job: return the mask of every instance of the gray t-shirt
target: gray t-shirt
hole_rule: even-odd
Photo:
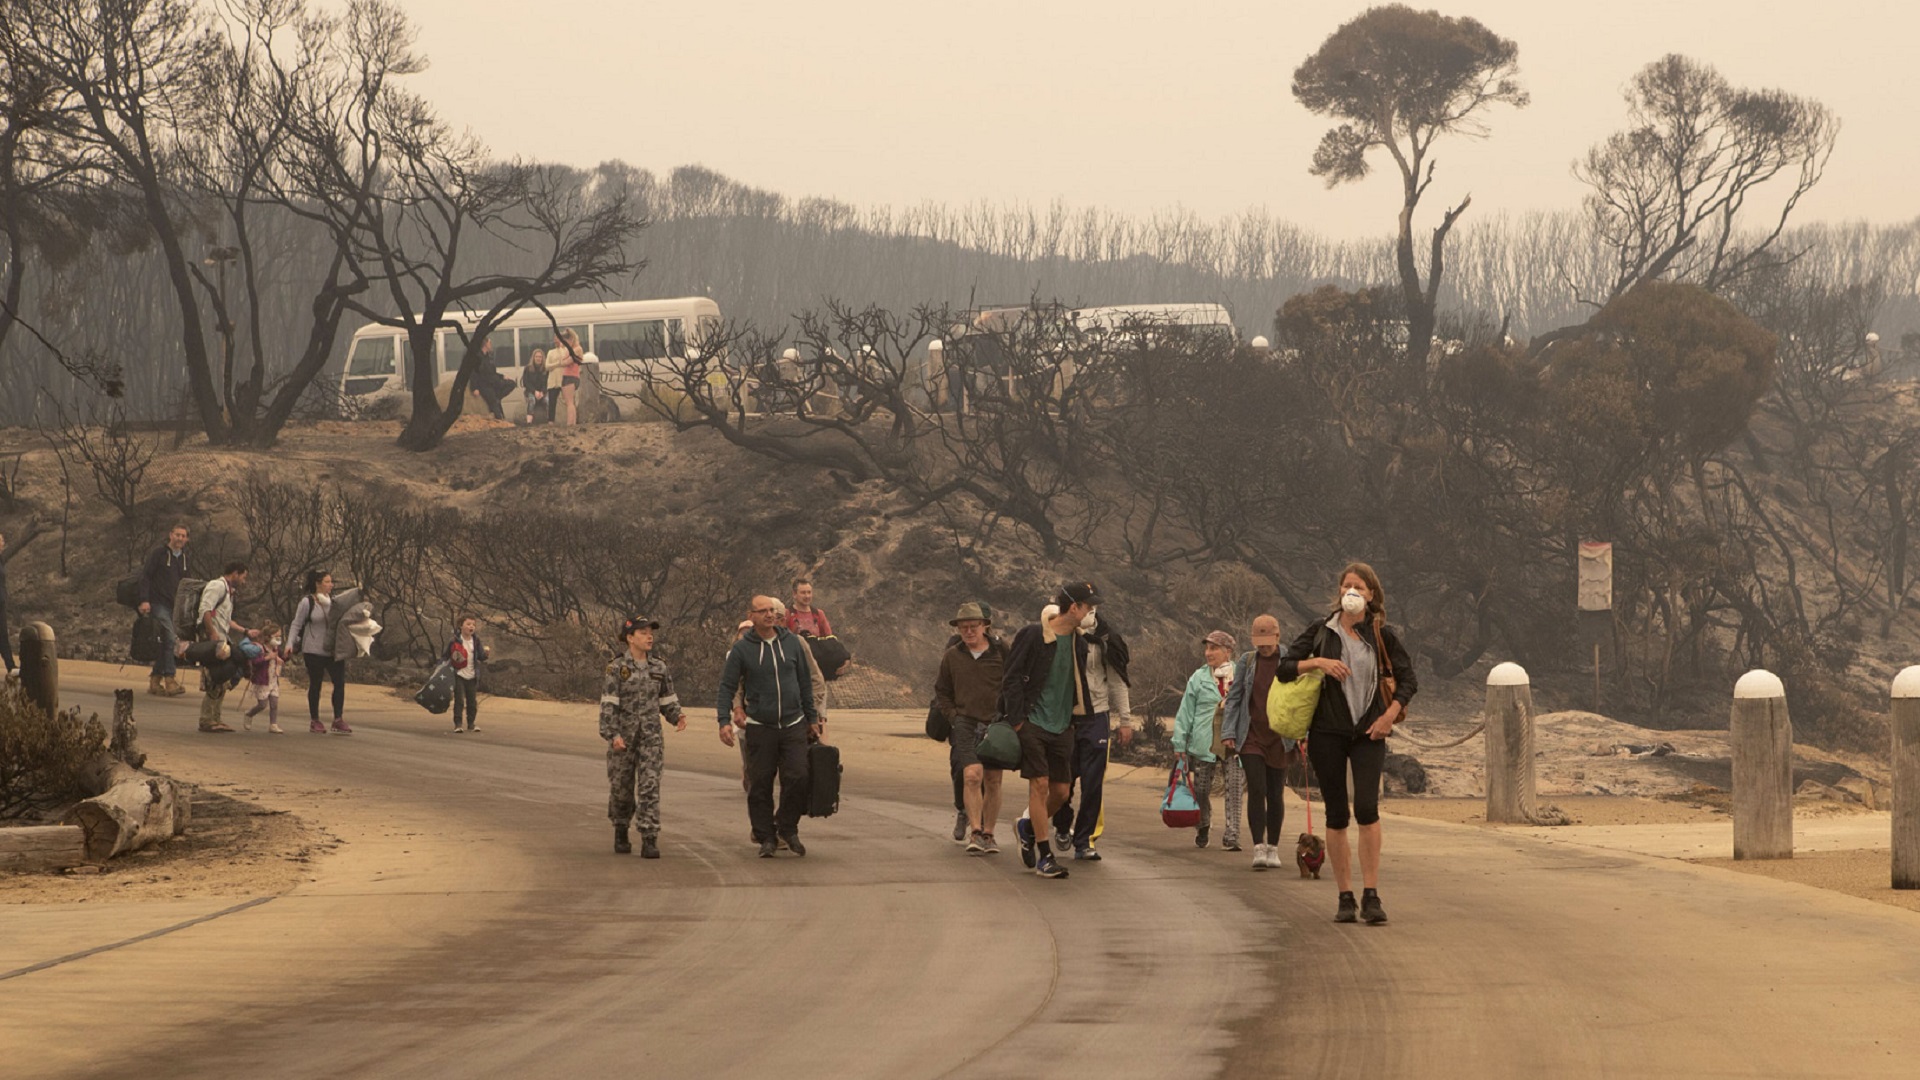
[[[1342,643],[1342,659],[1350,670],[1350,677],[1340,686],[1347,702],[1354,725],[1358,726],[1377,694],[1379,665],[1370,630],[1364,637],[1360,635],[1358,626],[1351,631],[1344,627],[1340,617],[1336,614],[1326,624],[1340,636]]]

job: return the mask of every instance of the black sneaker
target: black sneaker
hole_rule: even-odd
[[[641,857],[647,859],[658,859],[660,855],[656,837],[642,834]]]
[[[1200,826],[1197,830],[1195,841],[1196,847],[1203,849],[1207,847],[1210,831],[1208,826]]]
[[[779,839],[795,856],[805,856],[806,850],[796,833],[787,833]]]
[[[1361,916],[1364,922],[1370,925],[1384,924],[1388,921],[1376,891],[1368,888],[1363,893],[1361,901]]]
[[[758,854],[760,858],[772,858],[775,856],[776,848],[775,842],[771,839],[761,840],[759,844]]]
[[[1027,868],[1034,868],[1036,864],[1036,845],[1033,828],[1030,819],[1022,818],[1016,820],[1015,830],[1021,853],[1022,861]]]
[[[964,844],[968,841],[969,825],[965,810],[956,811],[956,820],[953,835],[954,842]]]
[[[1046,878],[1059,878],[1063,879],[1069,876],[1068,870],[1057,862],[1059,861],[1050,853],[1039,859],[1035,869],[1037,875]]]
[[[1357,904],[1353,894],[1349,891],[1339,893],[1337,912],[1333,920],[1337,923],[1353,923],[1357,921]]]
[[[621,854],[629,853],[633,850],[630,842],[628,826],[615,826],[614,852]]]

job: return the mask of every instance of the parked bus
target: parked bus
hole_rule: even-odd
[[[577,332],[583,348],[597,361],[583,365],[583,387],[609,386],[629,393],[666,361],[684,358],[690,341],[697,341],[720,324],[719,305],[704,296],[669,299],[550,305],[551,318],[537,307],[527,307],[510,317],[490,334],[495,370],[517,384],[534,349],[552,350],[555,324]],[[353,334],[341,383],[342,394],[362,405],[408,394],[409,351],[404,330],[372,323]],[[465,354],[458,334],[448,329],[436,333],[435,356],[436,388],[443,400]],[[526,414],[522,395],[513,392],[502,403],[509,419],[517,422]],[[479,318],[461,316],[470,333]],[[618,418],[618,409],[609,401],[609,418]]]

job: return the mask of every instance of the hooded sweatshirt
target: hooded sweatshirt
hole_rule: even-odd
[[[717,696],[718,721],[722,727],[730,723],[730,708],[737,688],[743,691],[748,723],[784,727],[800,721],[817,722],[818,713],[813,698],[812,678],[801,640],[777,623],[773,639],[764,639],[756,632],[749,632],[734,643],[727,656]]]

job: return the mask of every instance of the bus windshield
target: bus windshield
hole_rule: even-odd
[[[392,375],[395,370],[395,339],[391,336],[382,336],[354,340],[347,367],[347,375],[354,376]]]

